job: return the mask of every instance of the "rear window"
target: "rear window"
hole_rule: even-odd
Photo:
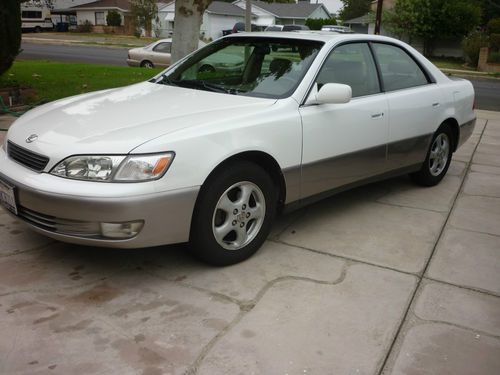
[[[374,51],[380,67],[385,91],[392,91],[414,87],[425,85],[429,83],[426,76],[419,66],[408,54],[408,53],[399,47],[387,44],[373,43]]]

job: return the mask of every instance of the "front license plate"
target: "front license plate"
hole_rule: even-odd
[[[0,205],[17,215],[17,208],[15,198],[15,187],[12,186],[1,180],[0,181]]]

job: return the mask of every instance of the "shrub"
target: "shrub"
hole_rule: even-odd
[[[490,52],[488,58],[488,62],[493,63],[500,63],[500,52]]]
[[[321,30],[322,26],[325,25],[337,25],[337,23],[335,19],[334,18],[330,19],[324,18],[326,19],[312,19],[308,18],[307,20],[306,18],[305,25],[307,26],[312,30]]]
[[[500,33],[490,34],[489,39],[490,47],[495,50],[500,50]]]
[[[488,46],[488,36],[483,33],[478,31],[474,31],[464,38],[462,44],[463,49],[465,54],[473,66],[477,66],[479,58],[480,48]]]
[[[487,30],[489,34],[500,34],[500,17],[498,17],[490,20],[487,25]]]
[[[19,52],[21,40],[21,23],[20,6],[18,1],[0,1],[0,75],[6,71],[11,67],[12,63]]]
[[[93,27],[92,23],[88,20],[85,20],[85,21],[77,26],[77,32],[86,33],[92,32]]]
[[[121,22],[122,20],[121,15],[116,11],[112,10],[107,13],[106,20],[108,26],[121,26]]]

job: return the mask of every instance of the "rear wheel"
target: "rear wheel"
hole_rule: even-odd
[[[40,33],[42,32],[42,28],[40,26],[36,26],[34,29],[35,33]]]
[[[154,68],[154,64],[151,62],[147,60],[141,62],[140,66],[146,68]]]
[[[419,171],[410,175],[414,182],[423,186],[433,186],[439,183],[445,175],[450,165],[452,154],[453,134],[449,124],[442,124],[434,135],[424,163]]]
[[[276,212],[277,192],[272,179],[262,168],[251,162],[241,161],[226,166],[207,181],[202,188],[196,207],[192,223],[190,241],[191,247],[196,256],[206,263],[221,266],[237,263],[246,259],[257,251],[268,236]]]

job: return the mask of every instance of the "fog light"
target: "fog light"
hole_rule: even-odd
[[[143,226],[144,222],[142,221],[132,221],[134,222],[112,223],[100,223],[102,236],[104,237],[116,239],[126,239],[131,238],[135,236],[139,233]]]

